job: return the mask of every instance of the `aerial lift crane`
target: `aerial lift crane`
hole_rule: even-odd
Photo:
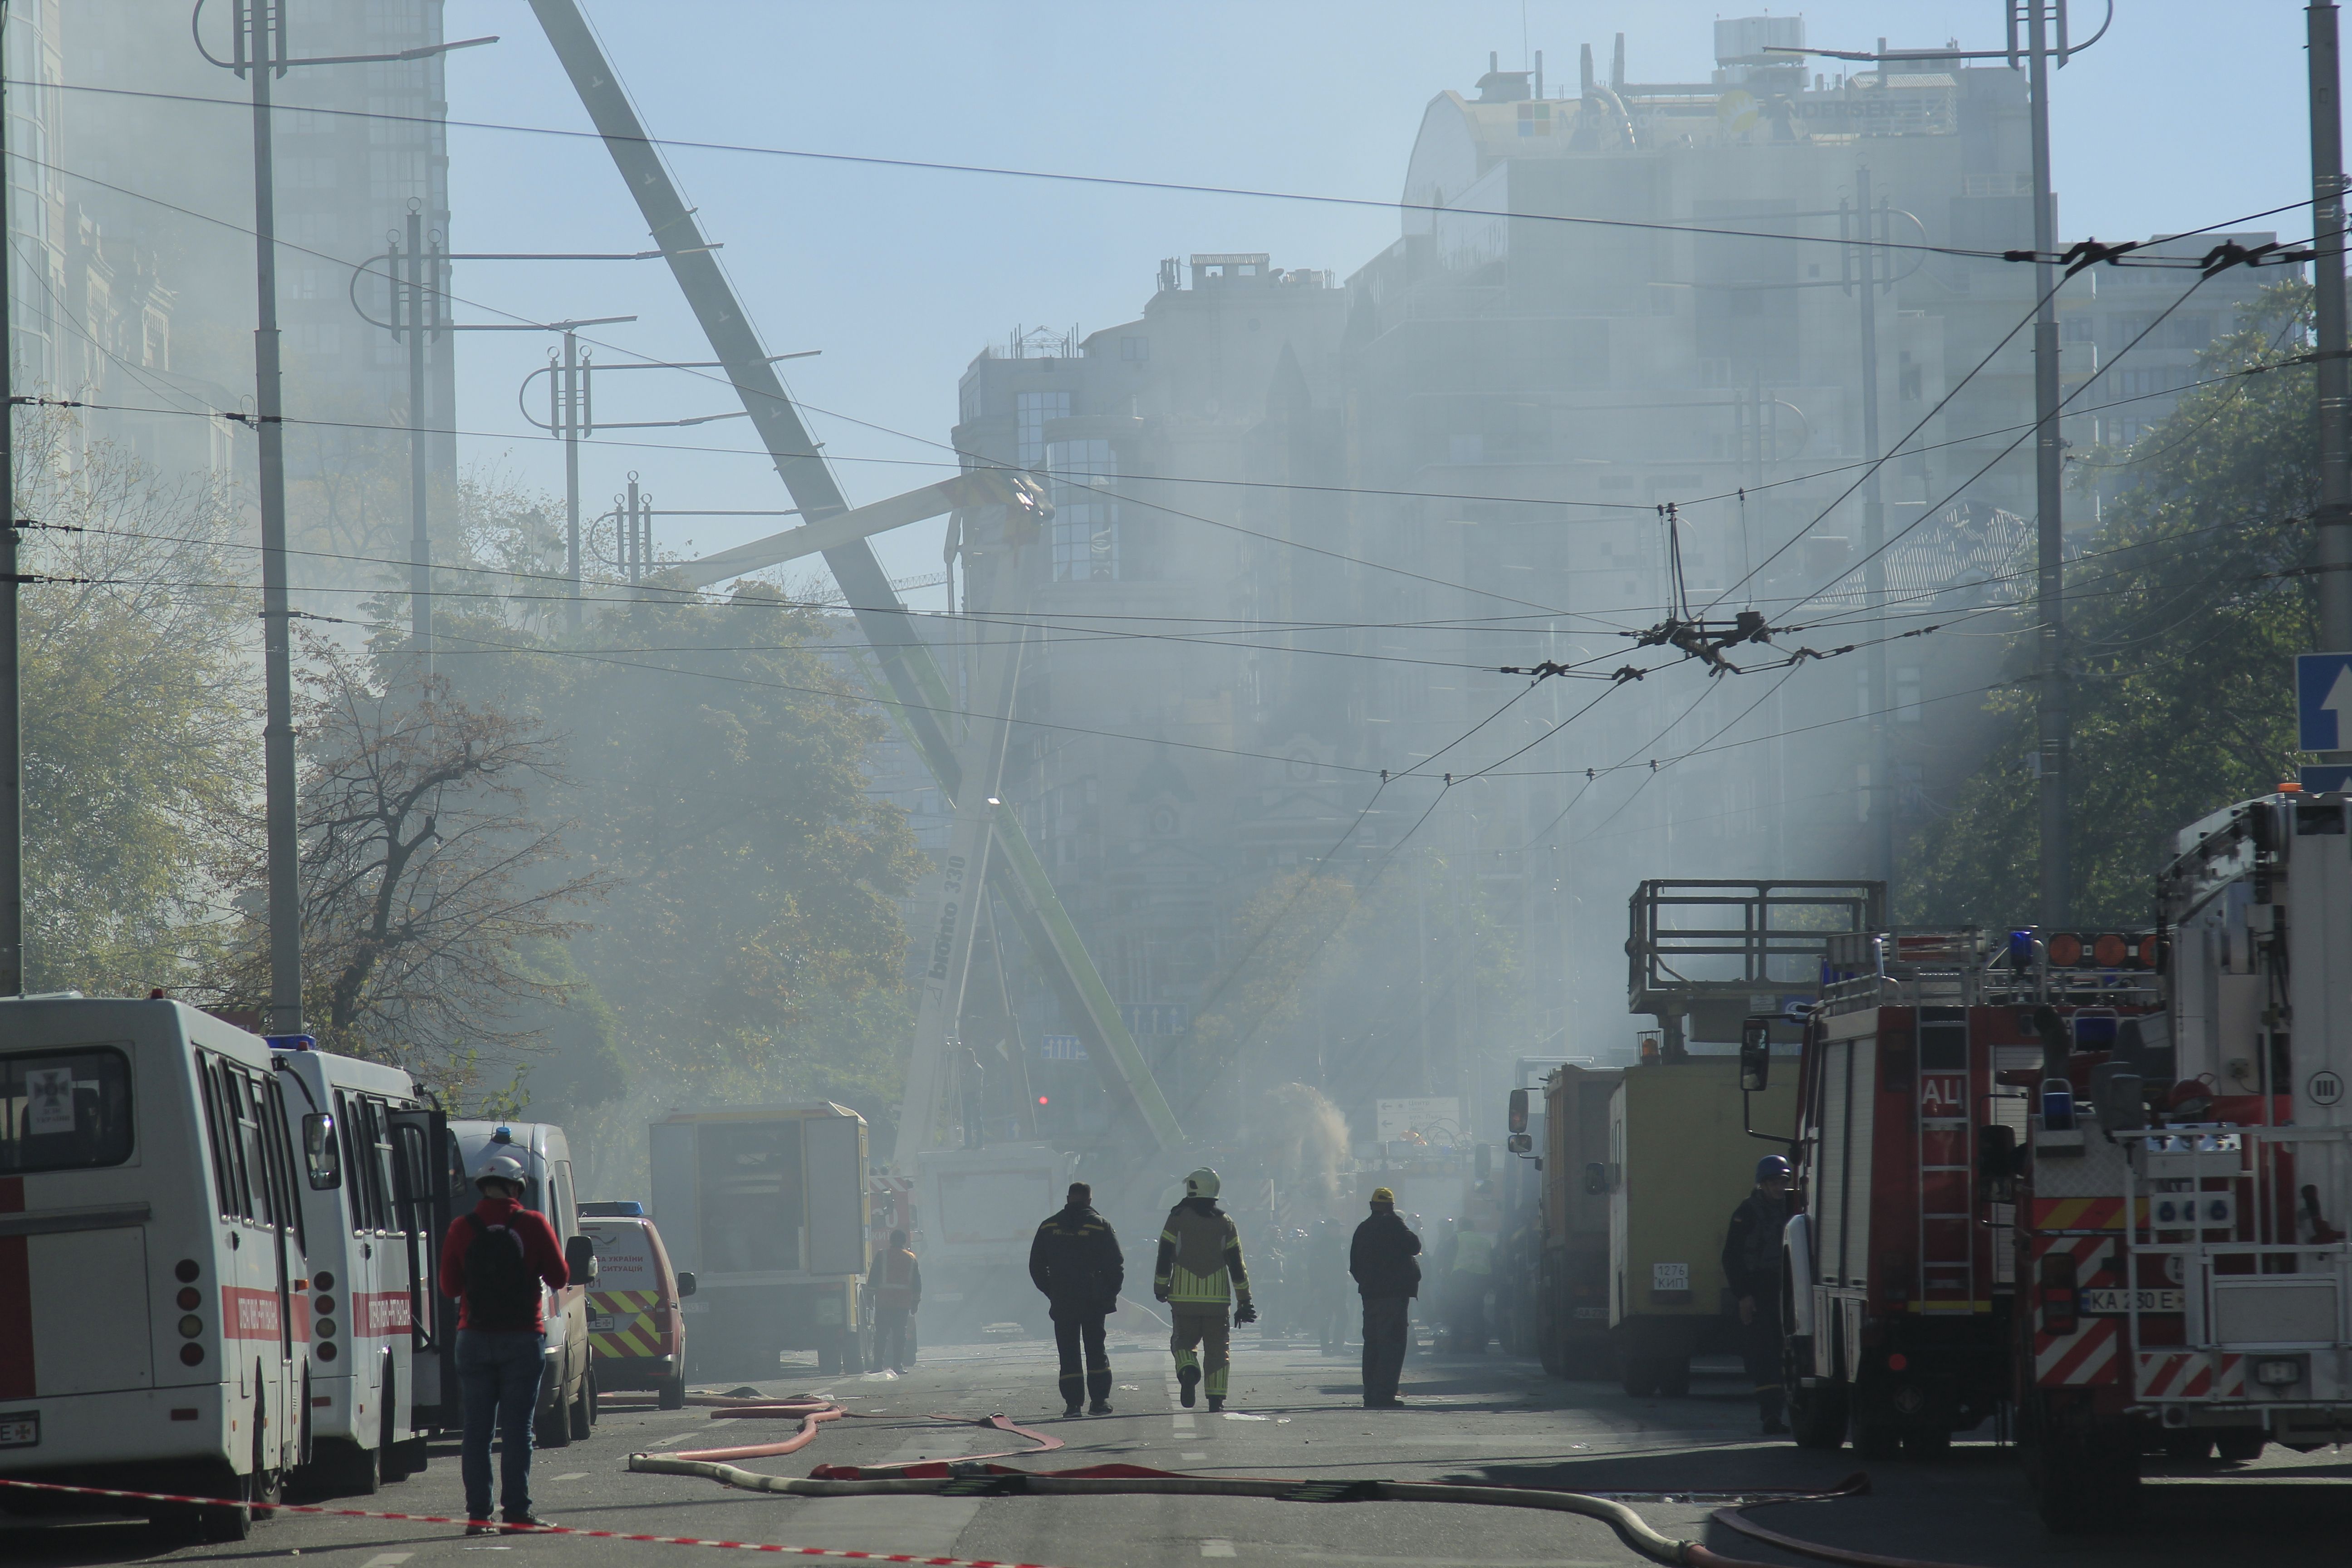
[[[845,595],[888,689],[880,698],[914,745],[955,815],[949,853],[918,893],[917,942],[930,941],[894,1166],[911,1174],[918,1155],[946,1144],[963,988],[982,889],[1004,900],[1078,1029],[1107,1089],[1151,1148],[1171,1152],[1183,1142],[1179,1126],[1011,806],[998,795],[1020,647],[972,647],[971,711],[960,715],[950,683],[891,587],[868,542],[871,535],[953,511],[963,513],[968,588],[1003,578],[1002,593],[1017,593],[1024,575],[1009,569],[1011,552],[1051,513],[1041,487],[1029,476],[982,468],[867,507],[850,508],[743,309],[574,0],[531,0],[532,8],[800,513],[800,525],[678,567],[683,583],[698,588],[809,554],[821,554]]]

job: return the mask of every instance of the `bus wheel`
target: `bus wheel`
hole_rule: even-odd
[[[681,1372],[659,1384],[657,1391],[657,1407],[666,1410],[676,1410],[686,1407],[687,1382],[685,1373]]]

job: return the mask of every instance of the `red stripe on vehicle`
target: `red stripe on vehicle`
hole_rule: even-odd
[[[2116,1325],[2114,1320],[2092,1320],[2081,1332],[2076,1342],[2042,1380],[2045,1384],[2067,1384],[2090,1379],[2076,1376],[2099,1351],[2112,1351],[2116,1336]]]
[[[36,1395],[28,1237],[0,1237],[0,1399],[16,1400]],[[23,1177],[0,1178],[0,1213],[21,1213],[25,1208]]]
[[[280,1334],[278,1295],[272,1290],[236,1287],[223,1287],[221,1331],[226,1340],[278,1340]]]

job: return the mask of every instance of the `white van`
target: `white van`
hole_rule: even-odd
[[[243,1539],[256,1501],[275,1500],[282,1477],[304,1458],[318,1338],[283,1082],[263,1039],[175,1002],[48,997],[0,999],[0,1477],[222,1498],[226,1507],[158,1510],[158,1517],[211,1539]]]
[[[593,1245],[581,1230],[568,1142],[562,1128],[554,1124],[458,1121],[449,1122],[467,1191],[451,1201],[455,1214],[467,1213],[476,1198],[469,1178],[500,1147],[520,1160],[529,1175],[523,1205],[544,1215],[565,1250],[571,1280],[563,1291],[546,1293],[544,1364],[535,1441],[541,1447],[557,1447],[588,1436],[597,1415],[588,1320],[588,1293],[594,1276]]]
[[[364,1495],[425,1468],[426,1448],[416,1413],[442,1403],[434,1279],[440,1237],[436,1214],[446,1131],[437,1111],[422,1101],[409,1075],[396,1068],[310,1049],[303,1039],[272,1058],[286,1084],[285,1107],[300,1156],[313,1319],[310,1461],[303,1479],[328,1492]]]

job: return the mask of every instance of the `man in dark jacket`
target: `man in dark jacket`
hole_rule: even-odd
[[[544,1325],[540,1286],[560,1290],[570,1282],[564,1255],[546,1217],[521,1205],[528,1178],[521,1162],[504,1147],[496,1147],[475,1178],[481,1198],[475,1210],[455,1218],[442,1246],[440,1289],[461,1303],[456,1357],[462,1397],[461,1476],[467,1500],[468,1534],[492,1534],[490,1449],[494,1432],[500,1441],[500,1501],[505,1527],[538,1528],[544,1523],[531,1514],[530,1481],[534,1421],[541,1379]]]
[[[1782,1420],[1783,1401],[1780,1286],[1782,1234],[1789,1217],[1790,1163],[1782,1155],[1767,1155],[1759,1161],[1753,1192],[1734,1210],[1720,1260],[1738,1309],[1747,1369],[1754,1384],[1763,1434],[1784,1435],[1789,1429]]]
[[[1409,1331],[1410,1300],[1418,1294],[1422,1272],[1416,1259],[1422,1248],[1420,1237],[1396,1215],[1393,1191],[1384,1186],[1371,1193],[1370,1216],[1357,1226],[1350,1247],[1349,1270],[1363,1300],[1363,1403],[1369,1408],[1401,1408],[1398,1387]]]
[[[1106,1316],[1115,1310],[1124,1279],[1124,1260],[1111,1226],[1091,1207],[1090,1185],[1075,1182],[1069,1186],[1065,1208],[1043,1222],[1034,1234],[1029,1265],[1033,1283],[1049,1300],[1060,1363],[1059,1386],[1066,1403],[1065,1417],[1080,1416],[1082,1396],[1090,1396],[1090,1414],[1113,1414],[1108,1396],[1113,1384],[1106,1349]]]

